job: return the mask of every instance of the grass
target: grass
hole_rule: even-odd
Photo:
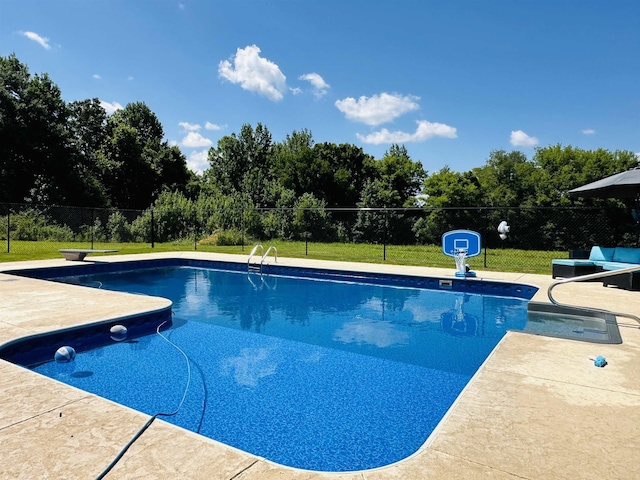
[[[318,243],[292,242],[276,240],[266,240],[261,242],[265,249],[272,245],[276,247],[279,256],[286,257],[342,261],[455,268],[454,258],[446,257],[439,246],[409,246],[333,243]],[[510,249],[487,249],[478,256],[468,259],[468,263],[473,270],[482,270],[546,274],[551,274],[551,259],[556,258],[567,258],[567,252],[533,251]],[[121,254],[150,253],[177,251],[199,251],[249,255],[253,245],[237,246],[219,246],[207,244],[196,245],[192,242],[170,243],[156,243],[152,249],[151,244],[129,243],[102,243],[94,242],[93,249],[116,249]],[[5,242],[3,251],[0,255],[0,262],[52,259],[61,259],[60,248],[91,248],[90,242],[51,242],[45,241],[35,242],[11,240],[8,253]]]

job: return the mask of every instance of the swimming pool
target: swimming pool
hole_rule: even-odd
[[[350,471],[385,465],[409,456],[421,446],[456,397],[508,328],[525,328],[527,321],[526,299],[481,295],[468,291],[467,286],[436,282],[439,290],[418,289],[413,283],[429,283],[433,279],[381,278],[368,275],[340,274],[345,282],[327,281],[327,277],[340,276],[337,272],[316,273],[303,280],[292,275],[248,275],[242,272],[170,266],[144,271],[94,277],[76,276],[66,281],[115,289],[166,296],[174,301],[174,325],[163,334],[187,352],[192,366],[192,380],[183,409],[169,421],[282,464],[314,470]],[[154,334],[80,353],[73,364],[61,365],[51,362],[37,366],[33,369],[150,414],[176,408],[186,383],[185,362],[173,348]],[[515,293],[528,296],[527,286],[509,286]],[[473,282],[479,290],[505,287]],[[307,291],[307,281],[315,290]]]

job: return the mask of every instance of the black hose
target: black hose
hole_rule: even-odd
[[[160,329],[166,322],[166,321],[157,326],[156,332],[157,334],[181,353],[185,358],[187,362],[187,383],[181,400],[176,410],[170,413],[157,413],[150,418],[146,423],[131,439],[120,451],[112,461],[96,478],[96,480],[101,480],[108,474],[138,438],[142,435],[158,416],[163,416],[167,417],[176,415],[182,406],[186,398],[187,393],[189,389],[191,378],[190,361],[186,354],[178,347],[160,333]]]

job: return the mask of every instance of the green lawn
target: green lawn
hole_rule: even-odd
[[[455,269],[454,259],[444,255],[439,246],[414,246],[380,245],[333,243],[318,243],[292,242],[265,240],[262,244],[267,249],[271,244],[276,247],[279,256],[286,257],[359,262],[442,267]],[[467,260],[472,270],[484,270],[531,273],[551,274],[551,259],[556,258],[567,258],[567,252],[530,251],[510,249],[490,249],[476,257]],[[1,262],[62,258],[58,250],[62,248],[92,248],[90,243],[10,241],[8,253],[5,240],[0,258]],[[96,243],[92,247],[96,249],[118,249],[120,254],[146,253],[176,251],[194,251],[193,242],[155,244],[153,249],[150,244],[128,243]],[[248,254],[254,245],[236,246],[220,246],[200,244],[194,247],[199,251],[239,254]]]

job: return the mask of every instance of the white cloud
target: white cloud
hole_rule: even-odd
[[[530,136],[521,130],[516,131],[512,131],[510,137],[510,143],[514,146],[520,146],[529,147],[537,145],[540,141],[535,137]]]
[[[198,124],[191,124],[187,122],[179,122],[179,126],[183,128],[184,130],[189,131],[197,131],[201,129],[201,126]]]
[[[194,151],[190,153],[187,159],[187,167],[196,173],[201,174],[205,170],[209,168],[208,155],[208,149],[198,151]]]
[[[596,133],[594,129],[583,129],[581,132],[586,135],[592,135]]]
[[[310,73],[299,76],[299,80],[305,80],[311,83],[314,89],[314,95],[319,98],[325,95],[330,86],[324,80],[319,74],[315,73]]]
[[[374,126],[391,121],[400,116],[411,111],[416,110],[420,107],[416,102],[420,98],[415,96],[384,93],[370,97],[361,96],[357,101],[354,98],[350,97],[335,102],[336,107],[350,120],[364,123],[368,125]]]
[[[93,74],[92,77],[94,79],[101,79],[102,77],[98,74]]]
[[[302,89],[297,87],[293,88],[288,89],[292,92],[293,95],[297,95],[301,93],[302,93]]]
[[[205,129],[210,130],[220,130],[226,126],[227,125],[222,125],[214,124],[210,122],[207,121],[205,124]]]
[[[273,101],[279,101],[283,99],[283,94],[286,90],[286,77],[282,73],[276,64],[260,56],[261,49],[255,45],[251,45],[244,48],[245,49],[238,48],[234,57],[229,60],[221,61],[218,66],[218,70],[219,76],[233,83],[239,83],[243,89],[251,91],[264,96]]]
[[[122,105],[117,102],[113,102],[111,103],[101,100],[100,99],[100,104],[105,110],[108,115],[112,114],[116,111],[122,109],[123,109]]]
[[[241,350],[240,355],[233,357],[224,358],[221,362],[221,374],[225,376],[232,374],[237,384],[252,387],[257,385],[260,379],[269,376],[276,374],[278,365],[275,361],[271,359],[272,352],[266,348],[254,349],[245,348]]]
[[[210,139],[204,137],[199,133],[192,131],[190,131],[181,141],[180,145],[184,147],[195,148],[208,147],[214,144]]]
[[[417,142],[425,141],[434,137],[457,138],[457,129],[442,123],[434,123],[423,120],[417,122],[418,125],[416,131],[412,133],[397,131],[392,132],[384,128],[379,131],[366,135],[357,134],[358,139],[367,144],[383,144]]]
[[[20,32],[21,34],[29,39],[34,41],[38,43],[47,50],[51,48],[49,44],[49,39],[41,36],[34,32],[26,31],[28,32]]]
[[[374,345],[380,348],[385,348],[394,345],[402,345],[406,344],[409,338],[409,334],[403,331],[399,331],[393,324],[385,322],[358,318],[356,321],[343,324],[342,328],[335,331],[332,338],[343,343],[348,343],[367,344]]]

